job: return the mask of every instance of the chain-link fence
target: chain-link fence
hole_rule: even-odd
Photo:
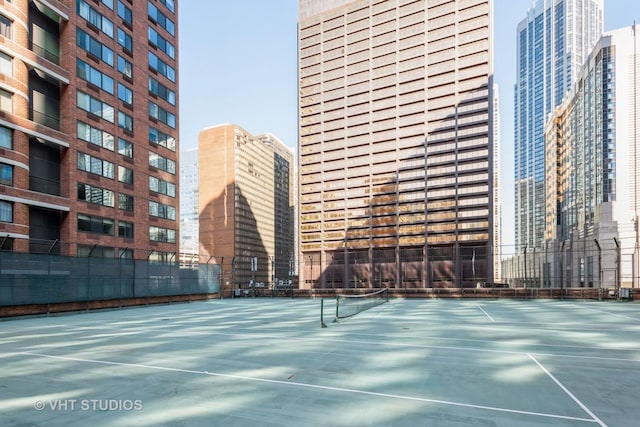
[[[542,288],[606,288],[610,289],[635,288],[640,286],[640,252],[632,243],[626,246],[613,239],[610,241],[586,240],[561,242],[553,246],[544,246],[540,248],[525,248],[513,254],[503,251],[503,259],[501,263],[501,281],[508,283],[515,287]]]
[[[183,264],[176,262],[159,262],[118,258],[78,257],[0,251],[0,306],[54,303],[178,295],[208,294],[217,293],[220,288],[220,265],[194,262]]]

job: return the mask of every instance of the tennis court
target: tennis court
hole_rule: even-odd
[[[240,298],[0,321],[0,426],[46,425],[53,426],[453,426],[635,426],[640,418],[640,305],[631,303],[536,300],[513,300],[395,299],[337,323],[325,318],[326,328],[320,328],[320,299]]]

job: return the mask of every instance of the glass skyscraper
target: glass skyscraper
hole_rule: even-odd
[[[638,173],[640,162],[638,116],[640,73],[640,49],[635,27],[627,27],[604,34],[586,61],[570,94],[552,117],[547,128],[557,139],[547,139],[547,160],[558,168],[554,172],[558,179],[549,178],[547,183],[550,224],[557,227],[547,236],[557,241],[555,248],[564,248],[560,255],[547,260],[548,265],[553,266],[553,273],[549,274],[551,283],[561,283],[568,287],[593,287],[608,286],[639,287],[640,265],[638,218],[640,213],[640,182]]]
[[[585,59],[603,32],[603,0],[546,0],[534,2],[525,19],[520,22],[517,28],[517,71],[514,89],[514,137],[515,235],[516,251],[520,252],[529,248],[539,247],[544,240],[545,226],[545,153],[544,132],[547,116],[558,106],[576,78]]]

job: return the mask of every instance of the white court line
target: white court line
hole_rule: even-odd
[[[594,422],[598,423],[601,427],[607,427],[607,425],[601,420],[585,405],[575,396],[558,380],[538,361],[530,354],[527,355],[550,377],[563,391],[583,409],[588,415],[592,417]]]
[[[477,307],[492,321],[490,322],[495,322],[495,320],[483,309],[481,305],[477,305]]]
[[[480,405],[425,398],[352,389],[289,381],[278,380],[240,375],[166,367],[162,366],[128,363],[100,360],[86,359],[71,357],[50,355],[41,353],[27,352],[19,352],[18,354],[79,362],[138,368],[152,369],[165,371],[196,374],[242,380],[274,384],[347,393],[389,398],[427,403],[431,403],[485,410],[517,414],[595,423],[597,419],[592,419],[559,415]]]
[[[473,351],[499,354],[520,355],[528,355],[529,353],[525,351],[488,349],[480,347],[470,347],[405,343],[386,342],[382,341],[337,339],[332,337],[292,337],[298,340],[338,342],[353,344],[371,344],[380,346],[397,347],[450,350],[468,352]],[[559,357],[594,360],[617,361],[635,362],[640,364],[640,359],[615,357],[588,356],[557,353],[534,352],[529,352],[540,356]],[[293,338],[289,336],[273,334],[268,335],[257,333],[231,333],[214,331],[209,333],[212,335],[219,335],[235,337],[248,337],[253,338],[257,337],[264,338]],[[623,351],[636,351],[636,349],[622,350]]]
[[[617,348],[612,348],[593,346],[587,346],[563,344],[554,344],[537,343],[533,344],[525,344],[526,346],[537,347],[567,348],[572,349],[580,349],[597,350],[601,352],[605,350],[627,352],[636,351],[640,350],[640,348],[627,348],[623,349]],[[429,341],[437,340],[446,341],[455,341],[476,343],[501,344],[510,344],[509,341],[492,340],[482,339],[457,338],[436,336],[420,335],[420,338]],[[353,336],[374,337],[381,338],[397,338],[398,336],[383,334],[375,334],[358,332],[349,335]],[[412,335],[400,336],[406,338],[416,338]],[[295,336],[286,336],[292,338]]]
[[[580,308],[598,312],[617,317],[619,317],[636,321],[640,321],[640,318],[637,318],[618,314],[609,312],[608,311],[600,310],[593,308],[585,306],[580,306]]]

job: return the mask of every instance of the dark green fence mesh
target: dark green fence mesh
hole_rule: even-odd
[[[125,298],[199,294],[204,293],[218,293],[220,272],[218,264],[200,264],[196,263],[185,266],[178,263],[164,263],[140,260],[84,257],[71,257],[54,255],[32,254],[0,251],[0,306],[114,299]]]

